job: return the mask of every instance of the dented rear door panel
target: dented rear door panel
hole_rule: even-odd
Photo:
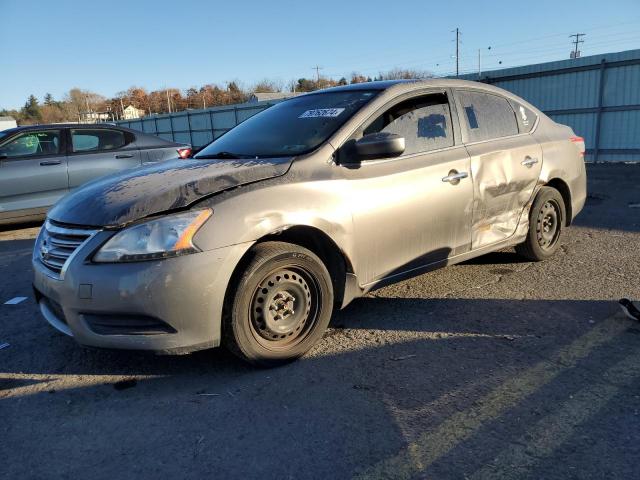
[[[506,239],[515,233],[518,222],[527,204],[531,200],[540,175],[543,160],[541,146],[529,133],[510,137],[466,145],[471,159],[471,173],[473,180],[474,197],[472,221],[472,249],[480,248]]]

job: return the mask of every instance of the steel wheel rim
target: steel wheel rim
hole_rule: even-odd
[[[249,314],[250,326],[253,336],[263,347],[273,350],[288,349],[304,340],[310,333],[318,318],[320,299],[320,292],[316,280],[310,273],[300,266],[288,266],[275,269],[264,276],[257,286],[251,300]]]
[[[557,243],[561,228],[560,224],[561,218],[560,208],[557,202],[551,199],[546,201],[541,208],[537,218],[536,230],[538,245],[544,250],[549,250]]]

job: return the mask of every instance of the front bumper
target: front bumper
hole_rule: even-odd
[[[89,257],[111,234],[102,231],[81,247],[76,255],[70,260],[61,279],[39,260],[37,241],[32,261],[34,270],[34,289],[42,314],[48,322],[83,345],[107,348],[150,350],[162,352],[184,352],[217,346],[220,342],[221,319],[225,293],[235,266],[251,245],[246,243],[178,257],[155,261],[106,264],[89,263]]]

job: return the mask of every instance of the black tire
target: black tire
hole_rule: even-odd
[[[529,230],[525,241],[516,247],[516,252],[522,256],[532,261],[541,261],[551,257],[560,246],[560,240],[566,221],[566,208],[561,194],[555,189],[551,187],[542,187],[536,197],[531,208],[529,218]]]
[[[330,275],[322,261],[312,252],[297,245],[281,242],[267,242],[258,244],[251,250],[250,255],[235,279],[228,297],[223,320],[223,343],[232,352],[248,362],[265,367],[273,367],[295,360],[305,353],[321,338],[329,323],[333,308],[333,288]]]

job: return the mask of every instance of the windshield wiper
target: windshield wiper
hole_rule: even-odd
[[[251,158],[250,156],[238,154],[226,151],[222,151],[214,154],[200,155],[196,155],[195,159],[232,159]]]

